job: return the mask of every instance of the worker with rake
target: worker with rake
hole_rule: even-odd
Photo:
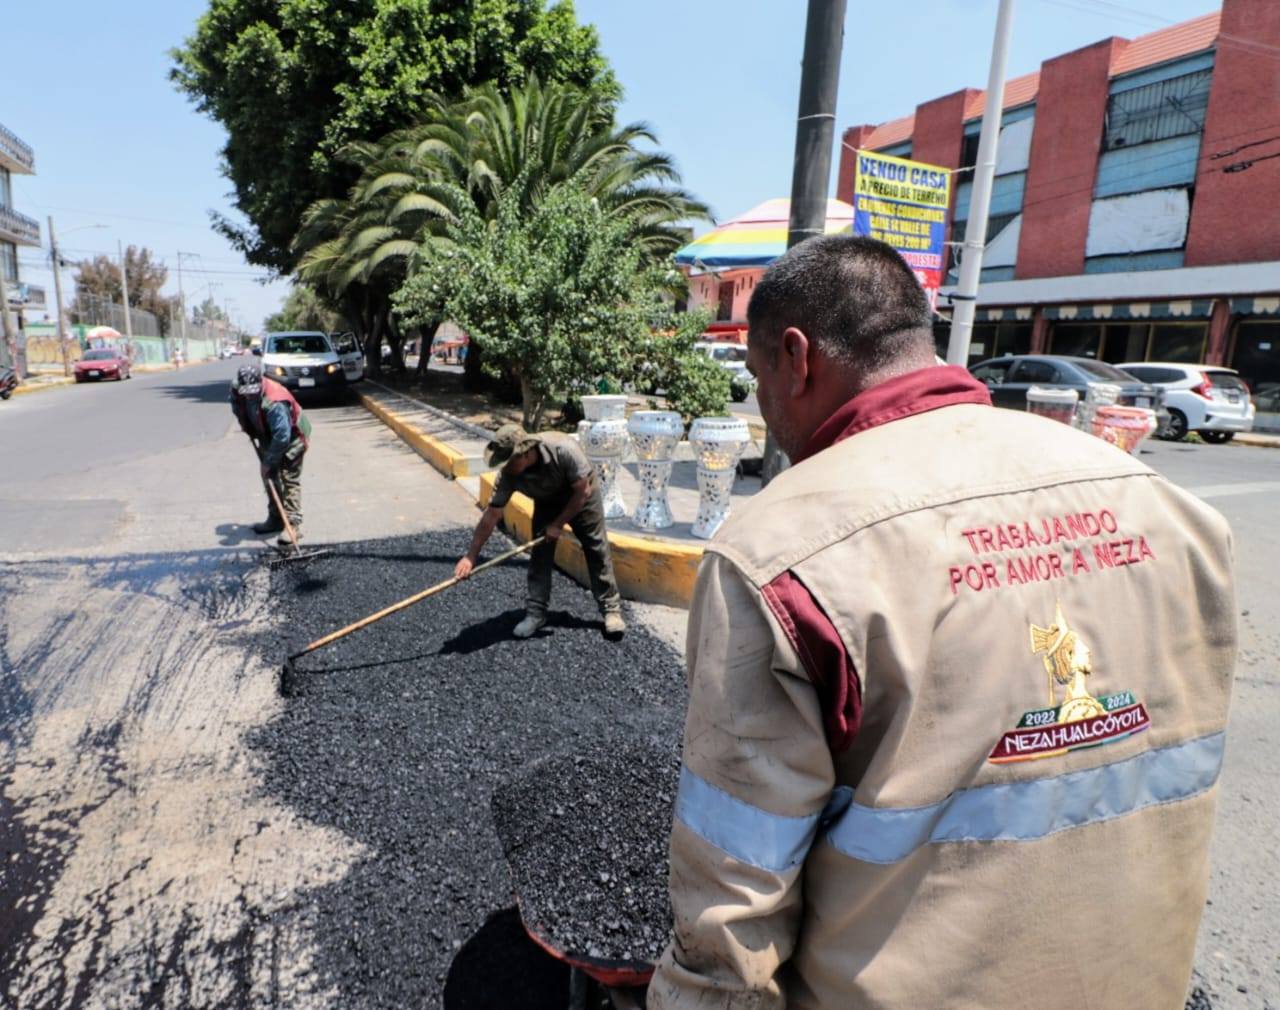
[[[478,523],[468,552],[455,566],[455,576],[462,580],[470,574],[486,541],[502,518],[504,508],[517,490],[534,500],[533,533],[546,538],[532,550],[528,574],[526,615],[513,631],[517,638],[531,638],[546,622],[556,544],[566,524],[572,529],[583,549],[594,598],[602,614],[604,636],[611,641],[621,640],[625,632],[620,599],[611,559],[600,487],[593,477],[592,466],[577,443],[567,436],[556,434],[530,435],[515,423],[503,426],[486,448],[485,460],[490,467],[502,467],[491,500]]]
[[[311,426],[298,403],[285,387],[261,375],[256,365],[241,366],[231,385],[230,403],[242,429],[252,441],[259,457],[262,479],[273,483],[297,539],[302,538],[301,482],[303,459],[309,444]],[[282,533],[277,542],[281,547],[291,543],[284,533],[285,525],[274,497],[268,489],[268,518],[253,525],[253,532],[260,534]]]

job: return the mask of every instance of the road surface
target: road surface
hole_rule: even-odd
[[[54,390],[0,404],[0,860],[0,1004],[26,1008],[185,1006],[340,1008],[366,1004],[318,970],[307,894],[349,877],[370,855],[360,833],[305,814],[262,788],[262,758],[251,740],[281,712],[273,667],[261,657],[274,609],[249,525],[266,514],[253,455],[225,405],[227,382],[241,361],[232,360],[110,384]],[[1280,450],[1154,443],[1142,458],[1225,513],[1235,529],[1239,573],[1242,650],[1215,844],[1211,898],[1201,933],[1196,969],[1218,1008],[1280,1008],[1280,823],[1275,728],[1280,722],[1280,529]],[[363,540],[461,528],[475,521],[474,506],[356,405],[314,408],[315,439],[303,479],[308,542]],[[680,615],[652,611],[674,640]]]

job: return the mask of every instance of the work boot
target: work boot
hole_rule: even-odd
[[[293,544],[286,531],[281,533],[276,542],[280,546],[284,547]],[[295,526],[293,531],[297,540],[303,539],[303,533],[300,527]]]
[[[523,620],[516,626],[513,632],[515,638],[526,639],[531,637],[546,624],[546,619],[544,615],[531,614],[527,614]]]
[[[252,529],[255,534],[264,535],[280,532],[284,528],[281,520],[277,518],[269,518],[253,525]]]
[[[626,628],[625,622],[620,612],[612,611],[603,614],[604,623],[603,634],[607,640],[616,642],[621,640],[624,636]]]

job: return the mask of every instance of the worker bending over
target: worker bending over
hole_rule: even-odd
[[[648,1010],[942,1008],[1182,1008],[1207,891],[1210,845],[1237,642],[1229,527],[1220,515],[1125,452],[1067,425],[992,405],[986,388],[961,368],[935,365],[930,306],[911,269],[890,246],[865,237],[830,236],[807,239],[775,262],[756,285],[748,310],[748,359],[764,420],[794,464],[736,512],[705,550],[687,625],[689,704],[669,857],[674,939],[661,959],[648,995]]]
[[[302,538],[301,480],[304,455],[309,445],[311,426],[299,404],[286,388],[272,380],[261,376],[256,365],[241,366],[231,385],[230,402],[234,413],[243,431],[249,436],[259,457],[261,478],[273,482],[296,536]],[[284,531],[284,524],[273,498],[268,494],[268,518],[252,527],[255,533],[268,534]],[[289,545],[288,537],[282,533],[277,542],[282,546]]]
[[[526,615],[513,631],[516,638],[529,638],[545,625],[557,542],[566,524],[572,529],[584,551],[592,592],[603,617],[605,638],[612,640],[622,639],[625,629],[620,598],[612,565],[601,493],[586,455],[572,438],[558,434],[531,435],[515,424],[504,425],[485,449],[487,466],[501,468],[493,495],[478,524],[468,552],[455,566],[455,574],[459,579],[469,576],[486,541],[501,520],[504,509],[514,492],[522,492],[534,501],[533,535],[545,535],[547,540],[533,549],[529,565]]]

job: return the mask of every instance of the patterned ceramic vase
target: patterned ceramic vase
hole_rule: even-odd
[[[654,530],[669,527],[674,523],[667,496],[675,449],[683,433],[683,424],[679,413],[667,411],[640,411],[632,414],[628,420],[628,427],[639,466],[639,475],[642,488],[640,501],[632,518],[636,525],[644,529]]]
[[[584,450],[592,464],[601,489],[606,519],[624,517],[627,511],[617,479],[618,468],[628,443],[628,429],[626,420],[619,417],[580,423],[588,426],[581,437]]]
[[[691,531],[695,536],[708,539],[713,537],[730,513],[730,498],[739,459],[751,440],[747,422],[736,418],[708,417],[696,419],[690,427],[689,440],[697,460],[697,479],[700,493],[698,514]]]
[[[592,422],[609,419],[625,419],[625,411],[627,400],[626,395],[588,395],[582,397],[583,410],[585,419]]]

